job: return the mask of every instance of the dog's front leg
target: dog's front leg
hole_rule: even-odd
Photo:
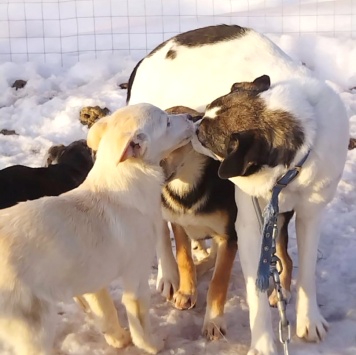
[[[294,211],[283,213],[278,216],[278,226],[279,234],[277,239],[276,248],[276,254],[279,258],[281,262],[282,266],[282,270],[280,274],[280,280],[282,288],[282,292],[284,296],[287,303],[289,303],[291,296],[291,292],[290,292],[292,276],[293,267],[293,263],[291,258],[288,252],[288,242],[289,238],[288,231],[288,225],[291,218],[293,217]],[[276,290],[274,289],[269,298],[269,302],[272,307],[277,307],[278,298]]]
[[[127,330],[123,329],[119,322],[117,312],[111,297],[107,289],[102,289],[95,293],[89,293],[75,298],[76,302],[87,312],[94,316],[95,324],[103,334],[108,344],[116,348],[121,348],[129,344],[131,340],[130,334]]]
[[[152,335],[149,316],[150,296],[150,291],[147,279],[146,271],[149,270],[149,265],[140,275],[129,273],[123,276],[123,285],[124,291],[122,299],[126,309],[131,335],[133,343],[140,349],[152,354],[158,353],[163,348],[164,343],[161,339],[155,338]]]
[[[318,246],[320,236],[321,216],[321,212],[320,208],[309,209],[304,206],[296,212],[296,226],[299,262],[298,276],[297,281],[297,298],[296,302],[297,320],[297,336],[305,339],[308,341],[320,341],[325,337],[327,330],[328,324],[321,314],[317,303],[315,278]]]
[[[170,238],[170,233],[167,222],[162,221],[162,229],[157,231],[158,234],[157,239],[157,245],[156,249],[158,262],[158,271],[156,285],[156,290],[160,293],[168,300],[172,299],[173,295],[177,291],[179,282],[178,267],[172,251],[172,246]]]
[[[174,303],[176,308],[181,309],[189,309],[194,307],[197,299],[197,291],[196,284],[197,286],[196,269],[192,256],[190,239],[182,226],[172,223],[172,227],[176,244],[176,255],[179,273],[179,290],[173,295]]]
[[[218,241],[217,257],[214,271],[212,279],[210,283],[207,299],[207,306],[204,320],[203,333],[207,338],[209,340],[219,339],[226,334],[226,326],[224,318],[224,309],[231,272],[237,249],[237,243],[236,239],[232,240],[228,240],[225,238]]]
[[[235,197],[238,208],[237,218],[235,223],[238,239],[238,246],[241,265],[246,284],[247,300],[249,307],[249,313],[251,333],[251,346],[248,355],[271,355],[277,353],[272,326],[270,310],[266,293],[258,292],[256,288],[256,280],[261,248],[261,235],[258,222],[253,205],[251,197],[243,192],[237,186],[235,189]]]

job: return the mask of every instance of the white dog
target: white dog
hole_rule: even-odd
[[[249,83],[235,83],[230,93],[213,101],[208,107],[197,129],[197,139],[193,139],[193,145],[196,150],[222,161],[218,172],[221,178],[228,178],[236,184],[235,197],[239,208],[236,222],[241,262],[246,281],[252,333],[252,344],[262,354],[272,354],[276,353],[271,326],[269,307],[265,293],[261,293],[256,290],[256,280],[261,248],[261,234],[252,201],[251,196],[258,197],[261,204],[266,205],[271,198],[272,189],[280,177],[306,158],[298,176],[282,190],[279,196],[279,209],[281,213],[294,210],[296,214],[296,229],[299,257],[299,266],[297,284],[297,335],[311,341],[317,341],[324,338],[328,326],[317,306],[315,279],[317,252],[323,212],[326,205],[333,198],[345,164],[349,137],[348,120],[344,105],[336,93],[324,83],[312,78],[304,78],[287,80],[270,85],[270,78],[265,75]]]
[[[150,353],[157,353],[164,344],[151,337],[148,313],[150,296],[148,280],[157,240],[163,230],[160,205],[161,185],[164,177],[159,162],[173,150],[189,142],[193,129],[187,115],[178,115],[173,118],[150,104],[139,104],[120,109],[115,113],[98,121],[90,130],[88,136],[88,145],[97,152],[97,159],[85,182],[74,190],[56,197],[46,197],[14,206],[0,211],[0,335],[4,341],[10,343],[17,355],[48,355],[52,348],[54,332],[53,321],[54,303],[80,295],[79,301],[95,315],[100,328],[109,344],[119,348],[130,342],[130,335],[119,324],[115,307],[105,288],[114,279],[121,277],[124,291],[123,299],[127,312],[132,341],[136,346]]]
[[[299,177],[280,196],[280,212],[295,208],[297,215],[298,241],[300,253],[297,295],[297,335],[311,341],[317,341],[325,335],[325,322],[317,306],[315,286],[315,267],[321,215],[324,206],[333,196],[344,166],[347,145],[349,138],[347,117],[343,106],[337,95],[323,83],[311,79],[313,75],[305,66],[295,62],[266,37],[251,29],[235,26],[220,25],[202,28],[177,35],[158,46],[138,64],[132,73],[129,81],[127,101],[132,104],[142,101],[153,103],[163,109],[182,104],[203,113],[207,105],[217,98],[228,93],[234,82],[250,82],[266,73],[271,79],[271,90],[261,93],[261,97],[269,110],[280,109],[300,122],[303,134],[302,146],[295,146],[290,163],[291,168],[311,147],[311,152]],[[247,286],[247,297],[250,308],[251,354],[274,354],[276,350],[266,295],[256,292],[255,283],[261,246],[260,230],[249,194],[268,199],[269,190],[280,174],[287,168],[279,163],[275,168],[263,169],[256,174],[230,179],[242,189],[236,189],[236,200],[238,208],[237,229],[240,259]],[[238,122],[230,126],[225,125],[222,120],[220,130],[209,133],[211,142],[216,139],[222,148],[226,148],[224,140],[227,135],[243,129]],[[203,122],[218,120],[223,114],[221,107],[229,112],[237,112],[245,106],[241,101],[232,111],[227,104],[212,106]],[[164,282],[169,284],[174,278],[174,271],[170,261],[161,266],[166,271],[161,273]],[[271,126],[277,130],[283,123],[282,119]],[[212,143],[211,149],[202,152],[218,152]],[[225,158],[220,149],[218,157]],[[232,138],[231,145],[237,147]]]

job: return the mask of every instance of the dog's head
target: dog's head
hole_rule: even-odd
[[[280,164],[288,166],[294,157],[297,150],[304,142],[304,133],[298,122],[291,113],[280,110],[269,110],[261,94],[270,89],[270,78],[266,74],[250,82],[236,83],[232,85],[230,93],[215,100],[208,105],[203,119],[197,123],[196,134],[192,141],[194,148],[201,153],[222,161],[219,170],[219,175],[222,179],[237,176],[248,176],[257,172],[264,166],[274,167]]]
[[[50,147],[45,157],[45,166],[48,167],[49,165],[60,164],[66,164],[75,166],[79,166],[83,164],[90,168],[93,164],[92,150],[88,146],[85,140],[81,139],[73,142],[67,146],[61,144]]]
[[[185,114],[177,115],[170,115],[156,107],[149,104],[143,103],[124,107],[118,110],[110,116],[105,117],[96,122],[90,129],[88,135],[88,144],[94,151],[98,151],[97,158],[107,159],[111,159],[114,164],[118,164],[132,158],[140,159],[149,164],[155,165],[159,165],[160,161],[174,150],[186,144],[190,141],[194,129],[189,115]]]
[[[44,166],[47,167],[50,165],[58,164],[58,162],[65,149],[65,145],[61,144],[59,145],[54,145],[49,148],[45,156],[44,161]]]
[[[161,161],[160,165],[162,166],[166,180],[167,182],[174,178],[179,170],[184,164],[187,159],[191,158],[191,154],[193,150],[193,146],[189,143],[171,152],[166,158]],[[169,114],[177,115],[180,114],[186,114],[190,115],[189,119],[193,122],[195,122],[199,120],[203,117],[203,113],[198,112],[195,110],[185,106],[175,106],[165,110]]]

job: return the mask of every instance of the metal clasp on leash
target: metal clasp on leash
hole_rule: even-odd
[[[272,252],[272,257],[270,265],[270,273],[273,279],[274,286],[277,296],[277,306],[279,313],[280,320],[279,321],[279,341],[282,343],[284,351],[284,355],[289,355],[289,350],[288,345],[291,340],[291,331],[290,324],[287,318],[286,312],[286,308],[287,302],[283,294],[281,285],[280,280],[280,275],[283,270],[283,267],[281,261],[276,254],[276,238],[278,234],[278,228],[276,222],[273,227]],[[280,267],[278,272],[277,264]]]
[[[275,289],[277,293],[277,299],[278,297],[277,306],[279,313],[280,318],[279,325],[279,341],[282,343],[285,355],[289,355],[289,350],[288,345],[291,339],[291,327],[286,315],[286,301],[283,295],[280,283],[279,273],[275,268],[273,271],[273,277]]]

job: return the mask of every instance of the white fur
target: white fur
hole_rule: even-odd
[[[194,47],[187,47],[179,45],[173,40],[168,41],[165,46],[143,61],[137,71],[131,93],[130,103],[144,101],[152,103],[163,109],[177,105],[184,105],[199,111],[204,110],[207,104],[219,97],[228,93],[234,82],[251,81],[265,73],[271,77],[272,89],[262,94],[270,109],[281,108],[293,113],[301,121],[306,133],[306,143],[297,154],[294,163],[298,162],[311,147],[311,153],[298,179],[291,183],[280,196],[280,208],[282,212],[294,208],[297,216],[296,222],[300,264],[297,289],[297,335],[312,341],[319,340],[317,330],[321,338],[325,335],[324,327],[325,321],[321,315],[316,302],[315,281],[316,254],[320,231],[320,221],[323,208],[333,197],[344,166],[349,135],[347,117],[342,103],[336,94],[322,82],[311,79],[312,73],[305,67],[293,61],[266,37],[253,31],[248,31],[244,36],[213,44]],[[257,174],[247,178],[238,177],[231,180],[239,187],[236,191],[236,200],[239,210],[236,226],[239,238],[239,250],[243,271],[246,281],[248,302],[250,307],[251,345],[250,354],[259,354],[268,355],[276,353],[270,317],[270,313],[266,294],[257,294],[255,286],[260,250],[261,237],[249,194],[261,197],[261,201],[265,203],[269,196],[269,191],[278,177],[285,171],[284,167],[279,166],[273,169],[266,168]],[[164,58],[169,49],[175,49],[177,56],[173,59]],[[200,147],[199,151],[216,159],[213,153]],[[199,146],[192,137],[193,146]]]
[[[299,77],[311,74],[307,68],[294,62],[265,36],[253,31],[249,31],[243,36],[227,41],[195,47],[187,47],[179,45],[172,38],[162,48],[143,60],[137,70],[131,93],[130,104],[142,102],[149,102],[163,109],[178,105],[184,105],[202,112],[208,104],[220,96],[228,93],[234,82],[251,81],[262,75],[267,74],[271,77],[272,83],[291,77]],[[166,59],[165,56],[169,49],[174,49],[177,54],[175,59]]]
[[[175,118],[174,126],[167,128],[167,114],[152,105],[142,104],[121,109],[111,116],[97,122],[90,130],[88,140],[90,147],[90,138],[95,141],[93,149],[99,147],[95,164],[84,183],[76,189],[56,197],[47,197],[25,203],[0,211],[0,333],[2,340],[12,344],[17,355],[47,355],[51,353],[54,330],[53,323],[54,302],[63,301],[75,296],[82,307],[90,309],[110,345],[121,347],[129,342],[130,336],[119,324],[115,308],[105,288],[114,279],[121,277],[124,291],[123,302],[126,307],[132,340],[138,347],[151,353],[157,353],[164,344],[151,336],[148,314],[150,296],[148,284],[149,273],[157,239],[162,237],[162,220],[160,208],[160,196],[163,177],[159,162],[168,152],[188,142],[193,129],[185,114]],[[140,146],[131,151],[130,141]]]

